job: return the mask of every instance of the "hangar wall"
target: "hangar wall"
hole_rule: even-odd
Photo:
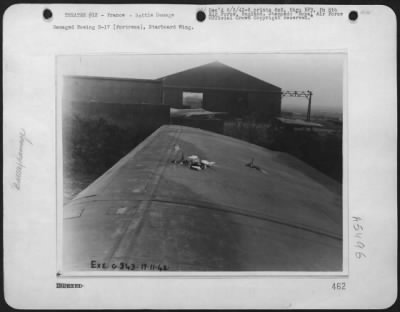
[[[233,117],[240,117],[255,113],[260,120],[262,120],[279,115],[281,111],[281,95],[277,92],[253,92],[224,90],[216,90],[185,88],[164,88],[163,104],[175,108],[183,108],[183,103],[182,98],[183,92],[198,92],[203,93],[203,109],[216,112],[228,112]]]
[[[207,64],[169,75],[158,79],[162,84],[164,96],[163,103],[175,108],[182,108],[182,100],[183,92],[197,92],[203,94],[203,108],[210,111],[227,112],[233,117],[242,117],[254,113],[261,120],[270,118],[279,114],[281,109],[281,89],[276,86],[227,65],[217,62]]]
[[[183,89],[169,88],[163,88],[163,104],[173,108],[182,108],[183,106]]]
[[[73,76],[66,76],[64,80],[63,93],[63,102],[67,104],[73,101],[110,103],[129,104],[153,104],[157,105],[162,103],[162,90],[161,83],[153,80],[137,79],[129,79],[111,78],[95,77]]]
[[[248,93],[248,99],[249,111],[253,111],[258,113],[260,119],[268,119],[268,118],[280,115],[281,111],[281,93],[273,93],[253,92]]]
[[[104,106],[108,103],[115,106],[112,110],[116,109],[115,104],[138,105],[163,105],[175,108],[183,108],[183,92],[197,92],[203,94],[203,109],[218,112],[227,112],[233,117],[242,117],[253,114],[261,121],[279,115],[281,110],[281,89],[278,87],[219,62],[215,62],[205,65],[193,68],[154,80],[144,79],[133,79],[75,76],[66,76],[64,80],[63,105],[64,111],[69,111],[73,102],[88,103],[100,103]],[[131,108],[137,112],[145,112],[139,109]]]
[[[153,80],[109,78],[98,77],[66,76],[64,79],[62,104],[63,110],[63,122],[69,122],[69,118],[75,115],[81,118],[90,119],[104,119],[109,123],[125,129],[129,129],[134,132],[142,131],[150,133],[155,130],[161,125],[169,123],[169,108],[162,104],[162,92],[161,83]]]

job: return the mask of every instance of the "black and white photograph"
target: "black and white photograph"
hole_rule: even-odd
[[[343,241],[343,134],[344,70],[346,53],[301,53],[227,54],[112,55],[66,55],[57,57],[58,85],[61,101],[58,106],[62,132],[61,166],[63,203],[62,212],[61,266],[58,275],[74,272],[181,272],[232,272],[341,273],[346,263]]]
[[[59,309],[211,309],[387,309],[397,301],[398,222],[397,195],[397,14],[386,5],[338,5],[329,1],[325,4],[163,4],[93,4],[63,3],[19,4],[10,6],[3,14],[3,186],[4,200],[3,229],[4,299],[12,309],[54,310]]]

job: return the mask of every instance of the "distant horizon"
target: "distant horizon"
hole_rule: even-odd
[[[139,79],[155,79],[217,61],[261,80],[279,87],[283,90],[298,91],[312,90],[313,94],[311,114],[320,112],[336,114],[342,114],[343,96],[343,80],[345,53],[318,53],[312,54],[272,53],[270,54],[222,54],[150,55],[101,55],[79,56],[59,56],[57,69],[59,75],[71,75]],[[282,111],[307,111],[308,100],[303,98],[282,97]]]

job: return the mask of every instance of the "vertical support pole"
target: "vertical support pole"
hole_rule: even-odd
[[[307,117],[307,121],[310,121],[311,110],[311,106],[312,92],[310,91],[308,91],[308,104]]]

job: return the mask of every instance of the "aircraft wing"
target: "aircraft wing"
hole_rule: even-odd
[[[296,158],[225,136],[193,128],[169,125],[162,126],[64,207],[62,267],[64,272],[78,271],[111,270],[113,265],[131,264],[130,270],[164,269],[178,271],[342,271],[342,204],[341,185]],[[197,171],[178,161],[183,156],[195,155],[216,164],[211,167]]]

